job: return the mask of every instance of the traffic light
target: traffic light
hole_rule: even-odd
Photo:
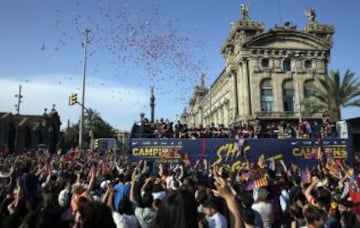
[[[73,105],[77,103],[77,93],[72,93],[69,97],[69,105]]]
[[[98,139],[95,139],[94,142],[94,149],[98,149]]]

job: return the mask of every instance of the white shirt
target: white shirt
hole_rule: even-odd
[[[61,190],[58,196],[58,200],[59,206],[63,207],[68,202],[70,202],[70,192],[69,190],[65,188],[66,189]]]
[[[221,214],[218,212],[214,214],[210,219],[209,224],[209,228],[227,228],[227,221],[225,217]]]
[[[166,181],[167,189],[171,189],[174,185],[174,180],[173,176],[168,176],[166,179]]]
[[[165,191],[162,191],[158,192],[153,192],[152,194],[154,201],[156,199],[163,200],[165,198],[166,194],[166,192]]]
[[[258,211],[260,214],[263,222],[264,228],[271,228],[271,223],[272,209],[272,205],[269,203],[261,202],[259,202],[252,205],[252,209]]]
[[[70,191],[68,189],[64,189],[59,193],[58,198],[58,200],[59,206],[63,207],[67,204],[65,203],[69,203],[68,207],[61,215],[61,220],[66,221],[72,220],[73,218],[72,210],[70,206]]]
[[[279,197],[281,209],[283,213],[289,210],[288,206],[289,204],[288,205],[289,200],[289,196],[288,191],[287,191],[283,189],[281,192],[280,196]]]
[[[121,215],[121,214],[117,212],[113,212],[113,217],[114,223],[115,223],[117,228],[137,228],[139,227],[138,222],[135,216],[136,215],[124,215],[126,214]]]

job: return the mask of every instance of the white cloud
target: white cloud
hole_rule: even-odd
[[[69,95],[73,92],[77,93],[78,101],[81,102],[82,92],[79,88],[82,88],[82,77],[78,75],[61,74],[55,75],[36,75],[29,77],[27,75],[28,80],[18,80],[19,76],[8,78],[0,77],[0,89],[1,93],[0,100],[0,112],[9,112],[16,113],[14,105],[18,102],[14,96],[18,93],[19,85],[22,84],[22,95],[23,95],[20,112],[24,114],[42,114],[46,107],[49,111],[54,103],[63,123],[62,128],[67,127],[68,118],[71,123],[77,123],[81,114],[81,109],[79,105],[73,106],[68,105]],[[148,91],[141,91],[137,89],[116,85],[114,82],[101,80],[101,84],[98,79],[89,78],[90,85],[86,86],[85,93],[85,106],[98,111],[104,120],[108,122],[114,127],[121,130],[129,130],[144,106],[148,101]]]

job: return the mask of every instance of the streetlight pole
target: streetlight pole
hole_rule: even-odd
[[[88,35],[91,31],[90,29],[86,29],[85,32],[85,38],[83,43],[84,53],[83,75],[82,96],[81,115],[81,117],[79,129],[79,147],[82,147],[83,145],[83,135],[84,119],[84,115],[85,97],[85,92],[86,76],[86,72],[87,54],[87,45],[89,41],[88,39]]]
[[[22,92],[22,87],[23,86],[19,85],[19,90],[18,94],[14,95],[17,99],[17,104],[15,104],[16,109],[17,113],[17,115],[20,115],[20,105],[22,102],[22,97],[23,99]]]

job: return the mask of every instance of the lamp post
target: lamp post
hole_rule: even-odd
[[[85,38],[83,43],[84,53],[83,75],[82,96],[81,115],[81,117],[79,129],[79,147],[82,147],[83,145],[83,137],[84,119],[84,115],[85,97],[85,92],[86,76],[86,72],[87,54],[87,45],[89,41],[88,39],[88,35],[91,31],[90,29],[86,29],[85,32]]]
[[[20,115],[20,104],[21,106],[23,96],[21,92],[22,91],[22,87],[23,86],[19,85],[19,90],[18,94],[14,95],[17,99],[17,104],[15,104],[16,109],[17,113],[17,115]]]

